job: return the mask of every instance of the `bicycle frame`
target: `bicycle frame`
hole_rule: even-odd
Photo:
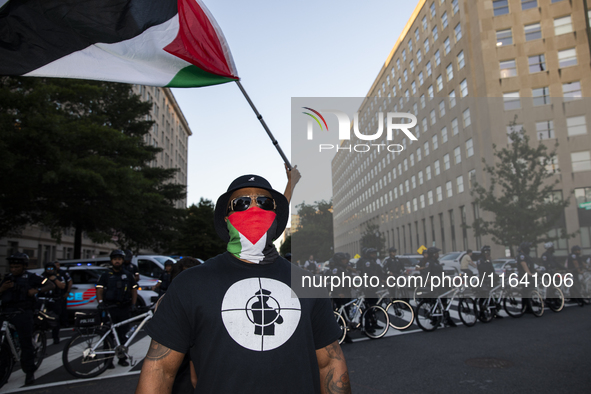
[[[136,336],[137,334],[143,327],[153,316],[153,312],[150,310],[145,313],[123,321],[118,323],[112,324],[110,328],[101,338],[96,344],[96,345],[89,350],[89,354],[91,350],[93,354],[100,355],[113,355],[117,352],[115,350],[103,351],[97,351],[96,349],[103,344],[103,342],[107,336],[113,333],[117,347],[121,346],[121,343],[116,332],[116,328],[137,320],[144,319],[139,325],[132,335],[128,339],[123,346],[128,347]]]
[[[19,353],[16,348],[12,335],[12,332],[16,331],[16,328],[6,320],[3,321],[1,330],[2,336],[2,340],[0,344],[4,342],[5,339],[8,343],[10,348],[14,359],[19,361]]]

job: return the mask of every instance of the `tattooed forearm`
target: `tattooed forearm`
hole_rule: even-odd
[[[161,360],[169,355],[171,351],[170,349],[164,346],[153,340],[152,339],[150,346],[150,347],[146,356],[146,359],[153,361]]]
[[[338,342],[335,342],[330,345],[328,345],[325,349],[329,358],[335,360],[343,360],[344,357],[342,351]]]
[[[343,373],[338,380],[334,381],[334,369],[331,369],[327,372],[324,384],[325,386],[325,392],[328,394],[351,394],[351,389],[348,372]]]

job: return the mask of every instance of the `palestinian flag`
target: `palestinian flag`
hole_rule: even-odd
[[[77,78],[169,87],[195,87],[212,85],[238,80],[237,72],[227,43],[220,28],[201,0],[0,0],[0,75]]]
[[[237,212],[229,216],[227,224],[230,237],[227,247],[228,251],[238,258],[253,262],[260,263],[274,251],[272,261],[277,257],[277,253],[274,247],[272,236],[276,231],[276,227],[274,223],[276,216],[276,212],[263,210],[257,206],[242,212]]]

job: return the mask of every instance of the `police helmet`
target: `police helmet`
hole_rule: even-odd
[[[174,261],[173,261],[169,259],[170,260],[166,260],[164,264],[164,266],[169,265],[173,265],[174,263]]]
[[[378,249],[373,248],[368,248],[367,250],[367,254],[370,255],[375,253],[376,255],[378,251],[376,250]]]
[[[491,250],[491,247],[487,245],[486,245],[481,248],[481,253],[484,253],[482,254],[489,252],[490,254]]]
[[[554,246],[553,242],[547,242],[544,244],[544,248],[547,249],[553,248]]]
[[[113,250],[110,254],[110,258],[111,260],[115,258],[116,257],[123,257],[121,258],[125,259],[125,252],[119,249],[115,250]]]
[[[338,253],[335,253],[332,259],[335,262],[339,262],[343,260],[348,260],[346,254],[341,252],[336,252]]]
[[[522,253],[526,254],[529,253],[531,244],[530,242],[522,242],[519,247],[519,249]]]
[[[578,251],[581,251],[581,247],[577,245],[576,245],[571,248],[571,252],[574,253]]]
[[[23,253],[16,253],[7,258],[8,263],[11,264],[21,264],[25,266],[27,266],[29,261],[29,257],[27,254]]]
[[[434,247],[429,247],[427,250],[427,254],[430,256],[432,256],[441,251],[441,249]]]
[[[391,247],[387,250],[390,252],[397,252],[397,249],[395,247]]]
[[[46,262],[44,266],[45,270],[46,270],[51,267],[51,268],[56,269],[57,269],[57,267],[55,263],[53,262]]]
[[[348,253],[346,252],[344,253],[347,260],[349,261],[351,259],[351,255]]]
[[[133,252],[131,250],[127,249],[126,249],[124,253],[124,261],[127,262],[131,262],[131,261],[133,257]]]

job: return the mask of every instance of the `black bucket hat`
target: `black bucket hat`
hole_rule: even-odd
[[[218,198],[215,208],[214,223],[216,231],[222,240],[228,242],[230,238],[228,229],[225,220],[230,197],[234,191],[244,188],[260,188],[269,191],[276,203],[276,212],[277,228],[276,233],[273,237],[274,240],[278,238],[284,230],[287,224],[289,216],[289,203],[283,194],[273,189],[268,181],[264,178],[253,174],[240,176],[231,183],[226,193],[225,193]]]

